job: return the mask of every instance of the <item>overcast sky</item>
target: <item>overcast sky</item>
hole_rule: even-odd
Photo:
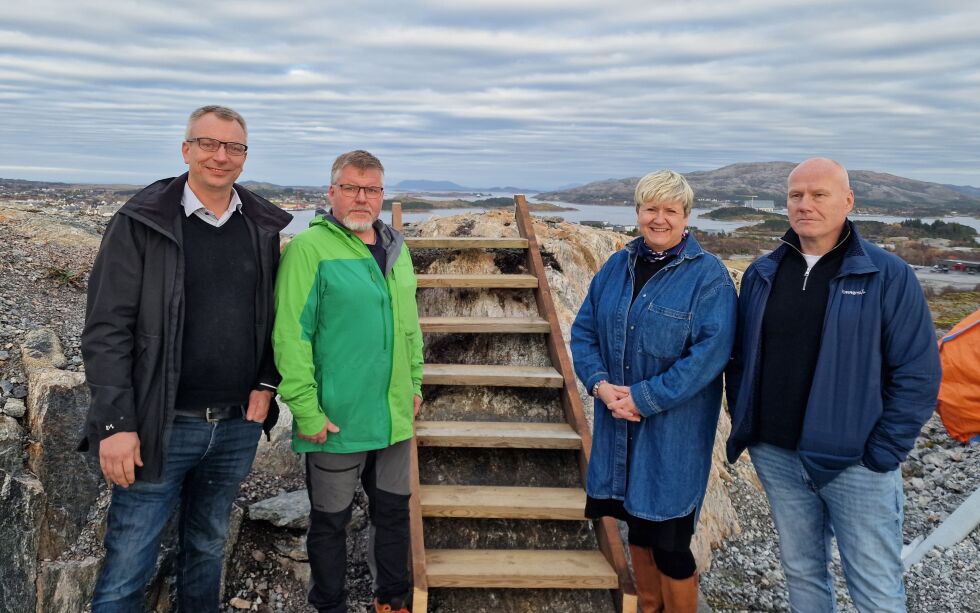
[[[231,105],[249,121],[249,155],[242,178],[297,185],[323,185],[336,154],[364,147],[383,159],[389,185],[403,179],[451,180],[469,186],[513,185],[536,189],[637,175],[665,166],[682,171],[711,169],[739,161],[799,160],[816,154],[835,157],[850,168],[882,171],[923,180],[980,186],[980,2],[715,0],[683,2],[564,0],[441,0],[389,2],[239,1],[4,0],[0,9],[0,177],[141,184],[184,171],[179,149],[187,114],[201,104]]]

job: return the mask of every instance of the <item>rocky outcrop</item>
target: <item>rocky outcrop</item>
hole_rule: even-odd
[[[37,593],[40,606],[38,611],[81,612],[90,604],[95,583],[102,561],[94,557],[87,557],[81,560],[59,561],[47,561],[42,563],[37,582]]]
[[[21,348],[29,383],[27,403],[27,423],[31,439],[28,451],[28,467],[41,482],[47,495],[47,505],[39,552],[42,557],[55,559],[76,540],[87,521],[88,513],[97,497],[102,480],[99,470],[92,458],[77,451],[89,400],[89,393],[83,374],[58,369],[66,363],[59,340],[49,330],[39,330],[30,333]]]
[[[45,504],[45,493],[40,481],[28,473],[0,471],[0,507],[3,511],[3,518],[0,522],[0,589],[0,613],[21,613],[34,611],[36,600],[35,581],[38,569],[38,548],[40,533],[38,529],[44,516]]]
[[[24,462],[23,457],[24,437],[25,433],[15,418],[5,415],[0,415],[0,470],[13,474],[17,473],[23,468]]]

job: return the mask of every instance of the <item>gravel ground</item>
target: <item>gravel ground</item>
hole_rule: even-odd
[[[743,532],[716,551],[711,570],[702,577],[702,589],[710,605],[717,612],[753,611],[789,611],[788,601],[778,557],[778,545],[765,496],[749,481],[737,479],[728,485]],[[964,446],[948,436],[937,415],[926,424],[904,467],[905,497],[904,541],[908,543],[919,536],[927,536],[944,520],[980,485],[980,445]],[[980,612],[980,527],[959,544],[945,551],[935,551],[910,569],[905,576],[909,611],[926,613],[947,612]],[[840,611],[855,611],[846,590],[837,552],[835,547],[833,568]]]
[[[20,344],[25,334],[38,327],[44,326],[53,329],[63,343],[69,370],[78,370],[81,365],[79,342],[85,307],[84,285],[89,267],[95,253],[93,249],[50,244],[26,237],[23,220],[0,207],[0,318],[0,407],[8,397],[23,398],[27,395],[26,382],[20,359]],[[94,233],[100,232],[105,221],[95,218],[59,217],[61,221],[79,225]]]

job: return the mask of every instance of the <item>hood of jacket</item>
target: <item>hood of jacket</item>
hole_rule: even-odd
[[[401,252],[401,248],[404,242],[404,238],[402,234],[377,218],[372,225],[381,241],[386,253],[386,264],[385,277],[390,273],[395,262]],[[309,223],[309,227],[322,226],[328,224],[335,226],[349,236],[355,236],[354,232],[348,228],[332,214],[332,210],[324,214],[315,216]]]

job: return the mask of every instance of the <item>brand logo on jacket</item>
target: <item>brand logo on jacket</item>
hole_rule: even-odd
[[[842,289],[842,294],[847,295],[857,296],[859,295],[863,295],[867,292],[864,290],[852,290]]]

